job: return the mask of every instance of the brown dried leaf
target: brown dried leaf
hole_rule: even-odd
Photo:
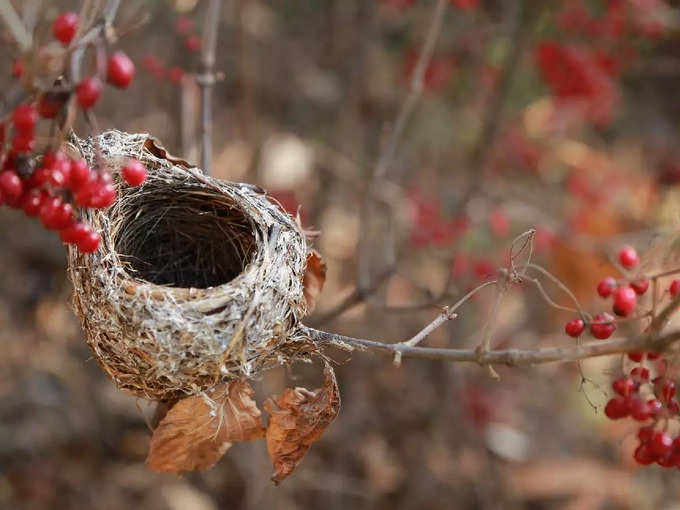
[[[307,305],[307,312],[310,313],[315,309],[316,303],[325,283],[326,277],[326,265],[323,261],[319,253],[313,250],[307,256],[306,268],[303,281],[303,286],[304,294]]]
[[[273,481],[277,484],[293,472],[302,459],[313,442],[319,439],[326,428],[338,414],[340,407],[340,396],[334,372],[330,365],[326,364],[324,371],[324,386],[313,391],[304,388],[286,389],[275,401],[272,397],[265,401],[264,407],[271,415],[266,432],[267,448],[274,467]]]
[[[150,136],[145,142],[144,147],[155,156],[166,160],[175,165],[187,168],[196,168],[196,165],[193,165],[181,158],[170,154],[161,144],[158,140]]]
[[[261,413],[252,397],[254,392],[246,381],[234,381],[216,386],[212,391],[181,400],[170,409],[155,430],[151,440],[147,463],[153,470],[180,473],[184,471],[209,469],[219,460],[234,442],[264,438],[264,429],[260,419]]]

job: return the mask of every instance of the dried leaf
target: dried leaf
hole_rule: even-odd
[[[334,372],[330,365],[326,364],[324,371],[324,386],[313,391],[304,388],[286,389],[275,401],[272,397],[265,401],[264,407],[271,415],[266,433],[267,448],[274,467],[273,482],[278,483],[293,472],[304,456],[312,443],[318,440],[326,428],[338,414],[340,407],[340,396]]]
[[[209,469],[218,461],[234,442],[264,438],[264,429],[260,419],[261,413],[252,397],[253,391],[249,384],[243,381],[234,381],[227,384],[220,384],[211,391],[181,400],[170,409],[155,430],[151,440],[147,463],[153,470],[180,473],[184,471]]]
[[[161,144],[158,140],[150,136],[145,142],[144,146],[150,153],[157,157],[165,159],[174,165],[181,166],[185,168],[196,168],[196,165],[193,165],[181,158],[171,155]]]
[[[326,278],[326,265],[323,261],[319,253],[313,250],[307,256],[306,268],[303,283],[304,294],[307,305],[307,312],[311,313],[314,309],[319,296],[323,288]]]

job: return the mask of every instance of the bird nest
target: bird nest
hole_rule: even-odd
[[[83,254],[71,245],[68,249],[69,274],[74,286],[74,308],[80,319],[86,340],[99,363],[121,388],[142,397],[157,400],[169,400],[200,392],[222,380],[254,375],[270,366],[306,357],[314,347],[295,333],[300,320],[307,310],[302,286],[307,253],[306,240],[298,224],[255,186],[212,179],[179,159],[172,158],[147,135],[109,131],[91,140],[72,139],[71,146],[91,163],[107,167],[114,177],[119,199],[109,210],[83,210],[84,217],[102,237],[99,250],[92,254]],[[143,186],[129,187],[120,177],[119,170],[128,158],[138,158],[146,167],[149,175]]]

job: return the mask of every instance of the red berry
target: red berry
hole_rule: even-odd
[[[659,352],[647,352],[646,355],[648,360],[654,360],[658,359],[661,355],[661,353]]]
[[[627,353],[628,358],[632,361],[637,362],[641,362],[643,358],[644,354],[643,352],[639,352],[635,351],[636,352],[631,352]]]
[[[79,83],[76,88],[76,94],[79,105],[85,110],[90,109],[98,100],[101,94],[103,86],[101,80],[95,76],[87,77]]]
[[[87,182],[90,176],[90,170],[85,160],[82,159],[78,160],[71,160],[71,170],[68,185],[71,190],[75,192],[84,184]]]
[[[101,180],[100,183],[95,192],[92,196],[90,202],[91,207],[99,209],[104,209],[110,207],[115,201],[117,197],[115,186],[109,183],[104,184]]]
[[[641,427],[638,431],[638,432],[637,436],[641,443],[644,443],[650,440],[651,440],[654,429],[651,427]]]
[[[68,244],[77,244],[85,239],[89,236],[92,231],[89,225],[85,223],[81,222],[77,222],[72,225],[60,231],[60,236],[63,243]]]
[[[35,140],[34,135],[32,131],[28,131],[26,132],[17,132],[14,136],[12,140],[12,150],[19,153],[24,153],[33,151]]]
[[[52,29],[54,37],[58,40],[65,46],[69,45],[75,35],[77,30],[78,18],[77,14],[73,12],[64,12],[55,19]]]
[[[590,330],[593,336],[598,339],[606,339],[610,337],[616,329],[616,324],[612,322],[614,318],[611,314],[604,312],[596,315],[594,318],[594,322],[590,324]]]
[[[174,67],[169,70],[168,75],[169,80],[173,83],[177,85],[179,85],[181,82],[184,76],[184,71],[180,68],[178,67]]]
[[[675,399],[667,403],[667,408],[670,413],[677,414],[680,410],[680,405]]]
[[[597,293],[603,298],[609,297],[616,287],[616,280],[612,277],[606,277],[601,280],[598,284],[597,289]]]
[[[621,396],[617,396],[619,397],[614,397],[608,401],[605,407],[604,411],[606,416],[610,419],[618,419],[626,417],[629,413],[629,409],[627,399]]]
[[[27,193],[22,197],[21,206],[25,214],[30,217],[34,217],[38,215],[44,197],[42,193],[36,191],[32,191]]]
[[[649,287],[649,280],[639,280],[634,282],[633,282],[629,285],[632,287],[636,294],[641,295],[645,294]]]
[[[664,401],[668,401],[672,400],[675,395],[676,391],[676,386],[674,382],[669,380],[664,380],[661,384],[661,395]]]
[[[185,16],[181,16],[183,17],[178,18],[176,22],[176,29],[179,34],[186,35],[193,29],[194,24],[193,20]]]
[[[12,71],[12,76],[16,78],[20,78],[23,74],[24,70],[24,64],[22,59],[18,58],[13,62]]]
[[[38,112],[31,104],[21,104],[15,108],[12,114],[12,119],[15,129],[22,132],[29,132],[33,130],[38,119]]]
[[[9,202],[18,199],[23,194],[23,184],[15,170],[6,170],[0,173],[0,189],[2,192],[5,199]]]
[[[112,84],[120,88],[127,88],[132,81],[135,73],[135,66],[131,59],[124,53],[119,51],[115,53],[109,58],[107,68],[107,81]]]
[[[633,368],[630,373],[630,377],[631,377],[635,380],[642,382],[647,382],[649,379],[650,373],[648,369],[644,367],[638,367]]]
[[[670,291],[671,296],[674,297],[677,295],[680,290],[680,279],[676,279],[672,281],[672,282],[669,289]]]
[[[613,310],[615,314],[625,317],[631,314],[634,310],[637,304],[637,295],[631,287],[627,286],[618,287],[614,292],[613,303]]]
[[[86,235],[83,236],[77,243],[78,250],[84,253],[91,253],[95,251],[98,247],[101,239],[100,235],[96,232],[91,231]]]
[[[59,101],[47,94],[44,94],[40,99],[37,106],[37,110],[41,118],[47,118],[51,119],[56,117],[60,110],[62,105]]]
[[[190,35],[192,36],[187,37],[185,41],[185,45],[188,50],[192,52],[196,52],[200,50],[201,46],[201,40],[198,36],[194,35]]]
[[[652,411],[648,403],[638,398],[627,398],[627,406],[631,417],[638,421],[645,421],[651,417]]]
[[[636,449],[633,456],[636,462],[641,465],[649,465],[653,463],[655,459],[655,457],[651,450],[651,447],[647,444],[641,444]]]
[[[636,386],[635,382],[631,379],[626,377],[622,377],[613,381],[612,386],[615,392],[624,397],[628,397],[632,392],[636,391]]]
[[[657,399],[652,398],[647,401],[651,414],[655,416],[659,414],[662,410],[663,408],[663,404]]]
[[[42,202],[39,212],[39,216],[42,223],[46,228],[50,229],[54,228],[55,221],[60,214],[59,210],[62,204],[61,198],[55,197],[50,197]]]
[[[139,186],[146,180],[147,174],[145,166],[137,160],[130,160],[121,168],[121,174],[127,183],[132,186]]]
[[[570,336],[575,338],[580,336],[583,331],[585,327],[584,321],[577,318],[567,322],[565,326],[565,330],[566,334]]]
[[[618,257],[619,263],[626,269],[631,269],[635,267],[639,264],[639,258],[636,251],[633,247],[629,246],[624,246],[619,252]]]
[[[660,430],[656,430],[652,435],[649,445],[652,453],[659,457],[664,455],[668,453],[671,449],[673,442],[673,440],[669,434]]]

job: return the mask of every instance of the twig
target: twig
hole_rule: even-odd
[[[406,127],[414,112],[423,91],[423,81],[441,31],[448,0],[437,0],[430,24],[410,81],[410,90],[398,113],[389,137],[384,149],[381,153],[373,170],[362,203],[362,220],[360,225],[359,260],[359,286],[368,287],[371,281],[367,262],[368,246],[364,240],[369,238],[369,222],[372,216],[370,212],[371,199],[380,181],[384,180],[394,160],[397,150]]]
[[[351,337],[304,327],[300,332],[318,343],[340,346],[347,345],[363,349],[370,349],[384,352],[393,356],[398,352],[404,358],[439,360],[455,362],[473,362],[481,365],[500,364],[511,366],[519,366],[553,362],[575,361],[600,356],[618,354],[634,351],[661,351],[680,339],[680,331],[676,331],[654,339],[644,335],[636,337],[585,343],[581,345],[562,347],[554,347],[531,350],[517,349],[497,350],[482,352],[476,349],[454,349],[408,346],[403,343],[385,343]]]
[[[463,194],[460,200],[462,210],[475,195],[483,183],[483,170],[484,163],[496,137],[503,112],[506,103],[518,69],[520,60],[532,32],[530,26],[535,18],[536,6],[526,5],[533,2],[525,0],[517,0],[514,4],[508,3],[515,12],[513,12],[510,38],[511,42],[509,53],[502,69],[500,78],[487,103],[487,107],[484,113],[481,131],[469,158],[468,167],[473,182]]]
[[[428,31],[410,81],[410,91],[403,104],[398,114],[388,142],[375,167],[373,176],[374,180],[384,179],[392,163],[406,126],[411,117],[422,94],[424,77],[431,60],[441,29],[448,0],[437,0],[437,2]]]
[[[32,45],[32,38],[30,33],[26,29],[9,0],[0,0],[0,18],[2,18],[15,41],[16,41],[20,48],[21,53],[24,53],[28,51]]]
[[[384,281],[388,279],[394,272],[394,268],[390,267],[377,276],[367,288],[356,286],[354,290],[341,302],[336,306],[318,317],[315,321],[316,324],[324,324],[336,318],[352,308],[360,304],[369,296],[375,292],[380,288]]]
[[[201,166],[205,175],[211,175],[212,155],[212,93],[216,78],[214,71],[217,40],[222,0],[210,0],[206,13],[202,45],[201,59],[203,68],[202,73],[197,79],[201,92],[201,124],[200,128],[201,142]]]

